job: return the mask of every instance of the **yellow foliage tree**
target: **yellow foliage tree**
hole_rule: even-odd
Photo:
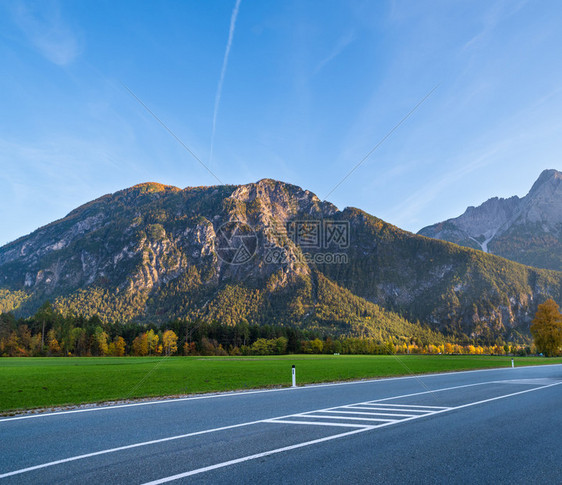
[[[166,355],[171,355],[177,352],[177,342],[178,338],[174,331],[170,330],[166,330],[163,334],[162,338],[163,342],[163,350]]]
[[[133,354],[137,356],[144,356],[148,355],[149,348],[147,334],[143,333],[142,335],[138,336],[134,339],[132,344]]]
[[[561,353],[562,341],[562,315],[557,304],[554,300],[550,299],[539,305],[534,319],[530,328],[537,349],[547,356],[553,356]]]
[[[54,329],[51,329],[48,333],[48,341],[49,353],[52,355],[56,355],[60,353],[61,349],[58,341],[56,338]]]
[[[125,349],[126,345],[125,340],[121,337],[119,336],[114,339],[114,341],[109,344],[108,351],[109,355],[116,356],[124,356],[125,354]]]
[[[151,328],[146,334],[148,345],[148,353],[151,354],[158,354],[162,351],[158,352],[159,346],[158,345],[159,341],[159,337]]]
[[[108,341],[108,334],[104,331],[103,331],[101,327],[96,327],[96,328],[92,337],[93,341],[93,350],[95,354],[102,356],[108,355],[109,351]]]

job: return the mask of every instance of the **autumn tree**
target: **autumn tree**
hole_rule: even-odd
[[[184,355],[198,355],[195,342],[190,342],[192,343],[185,342],[183,346],[183,351]]]
[[[110,343],[108,347],[108,351],[109,355],[116,356],[124,356],[125,354],[126,343],[124,339],[120,336],[116,336],[118,337],[115,337],[114,341]]]
[[[251,351],[253,354],[260,355],[267,355],[271,353],[268,345],[268,341],[266,339],[260,338],[255,341],[251,346]]]
[[[148,353],[151,354],[159,354],[158,349],[159,337],[151,328],[146,334],[148,345]]]
[[[58,341],[56,337],[56,333],[54,329],[50,329],[47,335],[47,340],[48,344],[49,352],[52,355],[58,355],[61,351],[61,349]]]
[[[132,344],[133,354],[137,356],[146,356],[149,350],[147,334],[144,333],[134,339]]]
[[[33,336],[32,337],[30,343],[30,350],[33,356],[36,356],[41,355],[42,349],[41,339],[42,337],[40,333],[38,333]]]
[[[178,338],[174,331],[170,330],[166,330],[163,334],[162,341],[163,339],[163,349],[164,353],[168,356],[173,354],[177,352],[177,342]]]
[[[553,356],[559,354],[562,346],[562,315],[557,304],[554,300],[550,299],[539,305],[530,329],[533,336],[536,348],[547,356]]]
[[[120,336],[119,336],[115,338],[115,343],[116,355],[119,356],[123,356],[125,355],[126,347],[126,343],[124,339]]]
[[[7,349],[9,355],[13,357],[14,356],[18,356],[19,354],[20,356],[23,351],[20,346],[20,340],[16,332],[12,331],[6,345],[6,351]]]
[[[108,335],[100,326],[96,327],[92,336],[92,350],[95,355],[103,356],[108,354]]]

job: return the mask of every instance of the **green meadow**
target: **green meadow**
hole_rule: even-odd
[[[507,367],[511,366],[511,357],[462,355],[338,355],[289,355],[265,357],[158,357],[0,358],[0,412],[5,413],[17,410],[149,397],[181,395],[199,393],[289,386],[291,382],[291,364],[296,365],[298,385],[304,384],[463,370]],[[533,357],[515,357],[516,366],[562,363],[562,358],[552,359]]]

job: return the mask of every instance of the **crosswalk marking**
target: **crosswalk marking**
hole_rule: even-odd
[[[447,407],[416,405],[403,405],[380,403],[373,401],[366,402],[301,413],[264,421],[270,423],[305,425],[326,426],[334,426],[373,429],[402,421],[414,419],[442,412],[451,409]],[[363,422],[358,425],[358,421]]]

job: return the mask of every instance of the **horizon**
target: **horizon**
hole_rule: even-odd
[[[247,1],[145,5],[130,3],[49,1],[38,3],[18,1],[1,7],[0,22],[5,73],[0,82],[0,97],[3,108],[0,189],[2,193],[0,247],[26,235],[98,197],[151,180],[179,187],[213,186],[218,180],[239,186],[268,177],[304,188],[340,207],[356,207],[410,232],[457,216],[491,198],[524,197],[545,168],[561,169],[562,66],[557,62],[562,52],[562,35],[555,21],[562,8],[558,2],[474,2],[451,5],[437,0],[413,5],[407,2],[339,2],[322,7],[294,2],[255,5]]]

